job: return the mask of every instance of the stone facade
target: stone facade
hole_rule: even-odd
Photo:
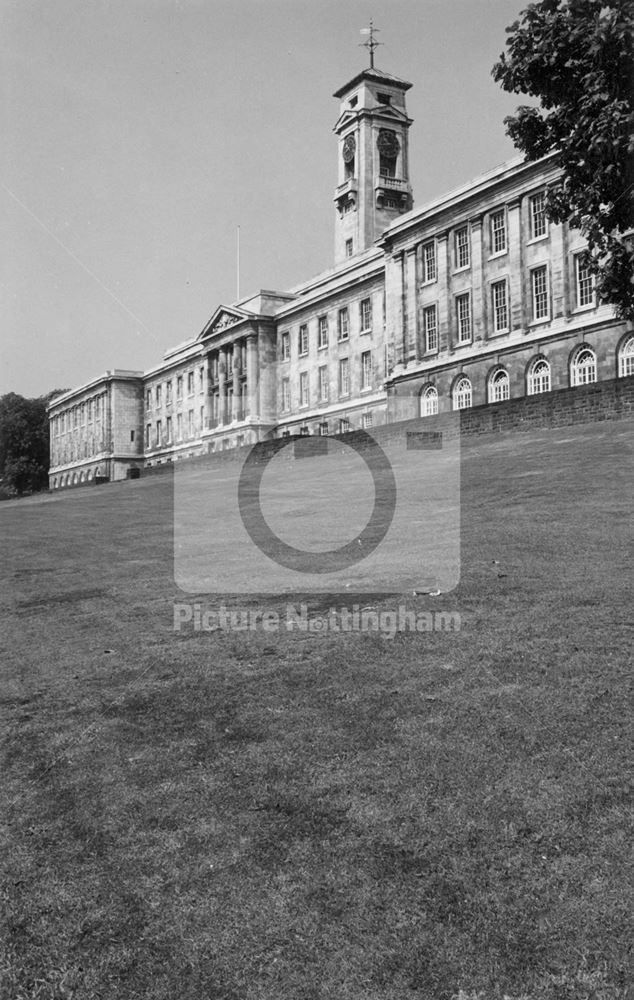
[[[127,478],[130,469],[141,469],[143,465],[142,402],[143,373],[113,370],[81,387],[53,398],[49,405],[50,451],[49,488],[57,489],[93,482],[114,481]]]
[[[487,406],[634,374],[634,336],[631,325],[616,320],[612,309],[597,305],[591,281],[582,264],[582,235],[565,225],[550,225],[544,215],[544,192],[560,173],[555,154],[533,164],[516,159],[421,208],[413,209],[409,164],[409,127],[405,95],[411,84],[368,68],[335,93],[341,105],[337,122],[338,168],[335,195],[335,267],[285,293],[265,291],[218,309],[198,336],[167,352],[161,362],[144,373],[113,372],[51,401],[51,488],[99,478],[118,479],[143,464],[148,468],[292,434],[337,434],[451,410]]]

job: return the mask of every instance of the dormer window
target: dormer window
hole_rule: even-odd
[[[358,101],[358,97],[354,95],[349,101],[349,107],[354,109],[357,105]]]
[[[377,95],[377,99],[380,104],[388,106],[391,105],[391,95],[384,93],[379,92]]]

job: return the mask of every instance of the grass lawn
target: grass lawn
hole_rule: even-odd
[[[411,609],[459,611],[463,625],[458,633],[324,634],[173,630],[173,602],[187,600],[173,585],[171,479],[166,476],[2,504],[2,788],[0,995],[8,1000],[452,1000],[624,1000],[632,995],[632,619],[631,515],[634,424],[623,422],[466,439],[462,454],[462,579],[451,595],[409,598]]]

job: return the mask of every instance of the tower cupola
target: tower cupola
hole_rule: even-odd
[[[412,121],[407,115],[405,95],[411,84],[371,66],[361,71],[333,95],[340,100],[340,113],[334,129],[338,139],[338,181],[334,199],[336,208],[335,237],[335,263],[368,249],[396,217],[412,209],[413,199],[409,173],[408,131]],[[371,47],[371,64],[374,53]]]

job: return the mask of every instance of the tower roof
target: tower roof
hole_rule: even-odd
[[[365,68],[346,84],[333,94],[334,97],[339,98],[343,97],[347,92],[363,80],[367,80],[376,83],[382,83],[390,86],[394,86],[404,91],[410,90],[412,84],[393,75],[374,68]]]

